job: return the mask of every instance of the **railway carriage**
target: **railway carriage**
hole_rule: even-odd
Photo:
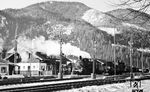
[[[95,59],[96,62],[94,63],[96,63],[95,68],[95,73],[98,74],[106,74],[113,75],[115,72],[116,71],[117,76],[118,74],[120,75],[124,73],[129,73],[131,70],[130,66],[125,65],[125,64],[124,62],[120,62],[118,61],[116,65],[116,69],[115,71],[115,66],[113,62],[114,61],[106,61],[99,59]],[[93,62],[92,62],[93,60],[86,58],[82,58],[79,63],[81,63],[78,65],[82,68],[82,72],[81,69],[77,68],[80,69],[75,71],[77,71],[76,73],[82,75],[90,75],[92,72]],[[135,72],[141,72],[138,70],[140,69],[136,67],[132,67],[132,71]],[[144,70],[147,71],[149,70]],[[80,70],[80,73],[79,71]]]

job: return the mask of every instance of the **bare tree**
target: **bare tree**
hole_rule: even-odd
[[[144,10],[148,8],[149,8],[150,4],[150,0],[120,0],[120,3],[117,5],[122,6],[127,6],[135,8],[142,10]]]

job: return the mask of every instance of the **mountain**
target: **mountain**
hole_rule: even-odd
[[[140,39],[143,35],[147,35],[143,37],[149,37],[149,20],[144,20],[149,17],[149,15],[141,12],[130,9],[119,9],[107,12],[101,12],[97,10],[91,8],[81,3],[77,2],[65,2],[51,1],[49,2],[37,3],[21,9],[6,9],[0,11],[0,47],[3,48],[10,49],[14,47],[15,33],[17,36],[18,48],[25,48],[34,52],[40,52],[44,53],[48,55],[59,55],[60,48],[59,43],[61,38],[63,42],[62,48],[65,55],[69,55],[80,56],[90,58],[94,56],[98,58],[106,60],[113,61],[114,55],[114,48],[112,45],[114,42],[114,34],[116,38],[116,44],[127,45],[128,47],[128,42],[130,39],[130,33],[137,37],[133,37],[134,43],[136,42],[137,44],[134,44],[135,47],[140,48],[142,39],[146,39],[144,38]],[[139,15],[135,22],[135,20],[130,20],[131,17],[133,19],[138,13]],[[145,47],[150,43],[148,38],[146,45],[143,43]],[[124,14],[128,14],[128,17],[123,18]],[[145,21],[143,25],[137,23]],[[22,53],[22,57],[25,57],[26,53]],[[120,57],[119,51],[115,53]],[[131,14],[127,13],[131,12]],[[19,51],[22,52],[24,51]]]
[[[86,21],[90,23],[94,26],[103,31],[104,31],[113,36],[113,41],[112,39],[111,44],[114,44],[114,38],[115,40],[115,44],[117,45],[112,45],[116,47],[116,59],[117,61],[120,60],[124,61],[128,66],[130,62],[130,53],[129,43],[132,38],[133,40],[133,45],[132,43],[133,49],[134,47],[132,58],[133,56],[133,64],[134,66],[139,65],[136,63],[139,63],[140,66],[138,67],[141,67],[141,62],[143,62],[144,60],[144,67],[146,67],[150,64],[148,56],[149,58],[149,51],[148,51],[150,43],[150,35],[149,26],[150,20],[149,22],[150,15],[146,14],[146,13],[126,8],[128,9],[119,9],[107,12],[102,12],[92,9],[88,10],[82,18]],[[144,57],[143,61],[141,59],[141,52],[144,52]],[[137,49],[139,48],[143,48],[146,50],[144,50],[138,51]]]
[[[8,49],[11,49],[14,45],[15,34],[17,34],[18,47],[24,47],[29,49],[33,49],[35,51],[39,51],[47,54],[48,55],[54,54],[55,55],[59,55],[59,48],[60,32],[63,33],[61,37],[63,41],[63,53],[66,54],[72,54],[78,56],[88,57],[88,58],[92,57],[95,52],[93,49],[93,42],[94,38],[98,43],[97,44],[98,50],[99,50],[97,57],[101,58],[105,56],[106,58],[106,54],[103,56],[98,55],[99,54],[104,53],[104,51],[100,51],[99,49],[104,48],[104,47],[111,48],[110,39],[111,41],[111,36],[105,32],[100,30],[96,27],[91,24],[90,23],[83,20],[82,17],[83,16],[85,11],[86,11],[92,8],[90,8],[85,5],[81,3],[75,2],[58,2],[55,1],[51,2],[47,2],[35,4],[21,9],[8,9],[2,10],[0,13],[1,17],[1,26],[0,28],[1,38],[3,42],[2,46]],[[110,49],[105,49],[108,50]]]
[[[140,47],[149,48],[150,42],[149,44],[150,39],[149,37],[150,33],[149,29],[150,19],[149,21],[150,15],[146,14],[146,13],[126,8],[128,9],[119,9],[107,12],[103,12],[105,13],[92,9],[88,10],[82,18],[86,21],[90,23],[94,26],[101,30],[102,30],[114,36],[115,33],[116,35],[116,43],[123,45],[129,45],[128,43],[132,35],[133,41],[133,46],[137,48],[142,48]]]

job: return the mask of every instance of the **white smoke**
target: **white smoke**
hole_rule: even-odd
[[[26,53],[27,49],[29,53],[29,51],[30,51],[35,54],[35,52],[41,52],[48,55],[48,56],[52,55],[56,55],[56,56],[60,55],[60,46],[59,41],[49,40],[45,40],[45,37],[41,36],[39,37],[38,37],[32,40],[30,39],[25,38],[27,37],[19,37],[18,40],[19,44],[18,42],[18,51],[20,54],[23,61],[26,61],[28,58],[28,53]],[[90,54],[84,51],[80,50],[81,49],[75,46],[73,46],[69,43],[65,43],[67,44],[63,44],[62,47],[62,51],[66,56],[70,55],[77,56],[77,57],[81,56],[85,58],[89,58],[91,57]]]
[[[73,46],[69,43],[68,43],[66,44],[65,44],[61,47],[64,47],[62,49],[64,54],[66,55],[70,55],[77,56],[77,57],[81,56],[85,58],[90,58],[90,54],[84,51],[81,51],[80,48],[79,48],[75,46]]]
[[[26,62],[29,58],[29,56],[27,52],[23,51],[24,52],[19,52],[20,56],[21,56],[22,62]]]
[[[5,25],[9,23],[6,21],[6,17],[0,15],[0,28],[7,26]]]
[[[25,47],[19,44],[18,46],[17,44],[17,51],[20,55],[22,60],[22,62],[26,62],[28,60],[29,56],[28,52],[29,53],[32,53],[32,51],[29,51],[28,48]],[[14,48],[13,48],[6,53],[14,53]],[[33,54],[35,54],[34,52]]]

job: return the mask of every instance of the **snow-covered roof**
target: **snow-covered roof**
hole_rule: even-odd
[[[37,58],[41,60],[43,60],[43,59],[34,53],[37,53],[32,50],[27,48],[26,48],[22,46],[18,46],[17,53],[18,53],[22,56],[22,55],[21,54],[25,52],[29,53],[33,55],[33,57]],[[12,54],[8,56],[8,57],[15,53],[15,52],[13,47],[12,49],[7,52]],[[24,57],[21,57],[21,59],[22,58]]]
[[[6,60],[11,57],[14,53],[11,53],[11,54],[4,58],[4,60]]]
[[[0,64],[6,64],[13,65],[17,65],[14,63],[12,63],[6,60],[2,59],[0,59]]]

